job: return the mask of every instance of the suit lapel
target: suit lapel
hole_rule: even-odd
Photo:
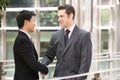
[[[20,34],[29,40],[32,44],[33,45],[34,45],[32,40],[30,39],[29,38],[24,32],[20,31],[19,30],[19,34]]]
[[[78,30],[79,30],[77,26],[76,25],[73,31],[69,40],[63,52],[62,57],[65,55],[66,51],[67,51],[74,40],[77,39],[78,35],[79,37]]]
[[[19,35],[21,35],[28,39],[28,40],[31,44],[35,52],[35,55],[38,60],[38,58],[37,53],[34,45],[30,40],[28,36],[23,32],[19,31]]]
[[[61,46],[65,48],[65,44],[64,35],[64,30],[63,28],[60,32],[60,40],[59,38],[60,42],[60,44],[63,45]]]

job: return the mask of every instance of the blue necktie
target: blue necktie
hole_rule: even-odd
[[[67,29],[65,32],[65,46],[66,46],[69,39],[68,34],[69,36],[70,30]]]

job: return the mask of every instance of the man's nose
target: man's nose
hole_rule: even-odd
[[[61,20],[59,16],[58,18],[58,22]]]

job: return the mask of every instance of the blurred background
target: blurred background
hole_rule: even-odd
[[[60,29],[57,19],[57,7],[62,4],[72,4],[76,11],[75,22],[79,27],[84,29],[90,32],[91,34],[91,38],[93,46],[93,56],[90,71],[91,74],[88,76],[88,80],[94,80],[94,78],[104,80],[120,80],[120,29],[120,0],[11,0],[8,6],[4,12],[2,21],[2,25],[0,28],[0,80],[13,80],[14,70],[13,50],[13,46],[15,38],[16,38],[18,29],[16,21],[16,15],[22,10],[29,10],[35,12],[37,17],[36,18],[36,23],[35,32],[31,34],[33,38],[35,45],[37,51],[39,56],[39,60],[41,61],[42,57],[44,54],[48,46],[49,40],[50,42],[51,34],[55,31],[56,31]],[[56,58],[53,63],[49,66],[49,74],[46,76],[48,79],[53,78],[54,69],[56,61]],[[98,78],[95,78],[97,74]]]

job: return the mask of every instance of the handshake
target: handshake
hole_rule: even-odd
[[[43,68],[40,72],[40,74],[42,77],[44,79],[48,72],[48,67],[46,65],[42,64],[44,69]]]
[[[40,73],[42,77],[43,80],[47,74],[44,74],[40,72]]]

